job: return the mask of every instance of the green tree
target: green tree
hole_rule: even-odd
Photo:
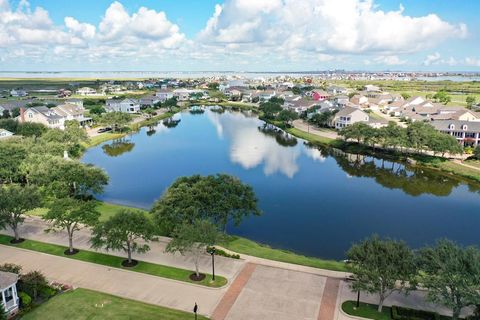
[[[151,249],[146,243],[141,244],[137,240],[142,240],[146,242],[154,240],[155,229],[150,219],[146,217],[143,213],[137,210],[127,209],[123,209],[111,217],[106,221],[97,225],[93,230],[91,241],[92,248],[104,248],[107,250],[123,250],[127,255],[127,259],[124,263],[124,266],[133,266],[137,263],[132,260],[132,253],[145,253]]]
[[[0,228],[5,228],[5,226],[9,226],[14,232],[15,241],[20,243],[20,239],[18,227],[24,220],[25,213],[38,207],[41,205],[41,198],[39,193],[36,188],[29,186],[23,187],[16,185],[9,186],[0,187]]]
[[[7,183],[18,182],[22,181],[23,176],[20,167],[21,164],[27,156],[27,151],[24,146],[16,142],[7,141],[5,142],[0,142],[0,182]]]
[[[31,163],[28,167],[28,171],[27,178],[30,183],[35,184],[42,187],[45,192],[50,195],[59,198],[69,197],[80,198],[87,198],[94,194],[102,193],[104,188],[108,183],[108,177],[104,170],[95,167],[89,164],[84,164],[78,161],[72,160],[68,160],[58,157],[37,157],[35,163]]]
[[[34,301],[37,299],[39,291],[43,288],[48,287],[48,282],[44,275],[39,271],[32,271],[27,273],[20,276],[20,289],[28,294],[32,297]]]
[[[476,102],[476,97],[474,96],[467,96],[466,99],[467,108],[471,109],[475,104]]]
[[[337,111],[330,111],[329,110],[319,113],[315,113],[311,119],[310,120],[311,123],[320,127],[326,127],[330,126]]]
[[[401,93],[401,95],[405,101],[406,100],[407,100],[412,96],[408,93],[405,92]]]
[[[442,90],[433,95],[433,99],[437,101],[438,102],[442,103],[446,105],[447,104],[451,101],[451,97],[448,95],[446,91]]]
[[[123,128],[132,120],[132,116],[130,114],[122,112],[110,112],[102,115],[100,119],[100,123],[107,126],[111,127],[114,132],[115,132],[122,129]]]
[[[268,101],[270,102],[266,102],[260,103],[259,109],[263,112],[265,118],[268,119],[273,119],[279,112],[283,110],[281,105],[278,103]]]
[[[452,316],[453,320],[459,319],[460,313],[464,307],[480,304],[480,253],[479,249],[475,247],[461,248],[454,243],[448,240],[442,240],[437,242],[436,247],[428,247],[421,250],[419,265],[424,274],[422,275],[421,282],[422,286],[428,289],[428,293],[427,297],[430,301],[444,305],[452,310]]]
[[[381,312],[385,301],[393,292],[407,292],[413,285],[413,280],[416,274],[416,269],[414,255],[404,242],[398,242],[390,239],[382,240],[377,236],[372,237],[352,246],[347,253],[353,275],[352,289],[358,291],[365,291],[371,294],[379,294],[378,312]]]
[[[479,144],[476,148],[475,146],[474,152],[473,154],[476,159],[480,159],[480,146]]]
[[[85,201],[72,198],[62,198],[60,199],[55,199],[49,206],[49,210],[42,218],[50,223],[50,227],[46,230],[47,232],[54,231],[54,232],[63,230],[67,231],[69,243],[69,253],[74,255],[75,251],[73,245],[73,236],[75,232],[80,230],[86,226],[94,226],[98,221],[100,214],[96,209],[96,201]]]
[[[285,109],[284,109],[278,114],[277,119],[278,120],[283,122],[285,126],[290,127],[292,122],[297,119],[298,119],[298,115],[296,112]]]
[[[40,136],[47,131],[47,127],[44,125],[40,123],[34,123],[27,122],[23,123],[20,123],[17,129],[17,130],[16,134],[19,135],[27,137],[38,137]]]
[[[3,110],[2,114],[2,118],[7,119],[9,119],[11,116],[9,111],[7,110]]]
[[[8,316],[9,316],[6,310],[3,305],[4,304],[0,304],[0,320],[8,320]]]
[[[219,87],[219,83],[217,82],[212,82],[208,84],[208,89],[211,90],[218,90]]]
[[[229,175],[219,174],[218,175],[202,176],[197,175],[179,178],[173,183],[159,200],[154,205],[152,211],[159,225],[164,228],[166,233],[171,233],[174,228],[186,222],[190,224],[199,219],[202,220],[208,219],[213,221],[226,231],[226,227],[229,221],[233,221],[235,225],[239,225],[244,218],[251,215],[261,215],[257,206],[258,201],[253,190],[250,186],[244,184],[237,178]]]
[[[17,131],[19,124],[17,120],[13,119],[0,119],[0,128],[7,130],[13,133],[17,133]]]
[[[192,223],[184,223],[176,227],[172,235],[172,239],[168,244],[166,248],[166,252],[174,253],[179,252],[183,255],[188,253],[192,254],[195,267],[195,272],[198,280],[200,276],[199,269],[199,262],[201,255],[205,253],[207,247],[212,246],[221,241],[222,237],[216,226],[206,220],[196,220]]]
[[[170,111],[171,111],[176,107],[177,107],[178,100],[177,97],[173,97],[168,99],[162,104],[162,107],[166,108]]]
[[[345,140],[353,139],[357,141],[359,143],[363,141],[367,135],[371,131],[371,127],[367,124],[363,122],[357,122],[349,126],[343,128],[339,131],[339,135],[343,136]]]

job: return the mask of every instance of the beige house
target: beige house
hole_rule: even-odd
[[[50,128],[64,129],[64,125],[65,119],[64,117],[59,115],[54,111],[44,106],[40,106],[36,107],[32,107],[27,109],[21,108],[20,113],[19,121],[22,123],[27,122],[37,123],[41,123]]]
[[[357,108],[347,106],[339,111],[335,116],[333,120],[333,125],[336,129],[340,129],[351,125],[358,122],[363,122],[368,123],[370,119],[369,115],[365,112]]]
[[[77,121],[83,126],[87,124],[91,123],[92,119],[84,117],[84,114],[85,110],[83,106],[79,106],[74,104],[70,104],[66,104],[60,105],[51,109],[53,111],[58,115],[64,118],[64,121],[76,120]]]

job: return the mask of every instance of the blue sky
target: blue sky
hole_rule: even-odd
[[[451,1],[447,0],[424,1],[412,0],[226,0],[151,0],[139,1],[123,0],[67,1],[53,0],[0,0],[0,70],[144,70],[167,71],[231,70],[242,71],[295,71],[336,69],[359,70],[391,70],[480,71],[480,1],[466,0]]]

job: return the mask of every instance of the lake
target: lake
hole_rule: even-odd
[[[188,175],[225,173],[234,175],[254,187],[263,216],[247,218],[239,227],[229,226],[228,232],[279,248],[288,249],[302,254],[326,258],[343,259],[350,245],[374,233],[404,240],[414,248],[433,243],[438,238],[448,238],[463,244],[480,244],[480,199],[479,188],[434,172],[409,168],[402,164],[376,158],[344,153],[336,149],[320,149],[310,147],[304,142],[266,125],[255,117],[233,112],[218,113],[207,109],[204,114],[179,113],[172,121],[160,122],[155,126],[142,128],[139,132],[120,140],[107,142],[86,151],[83,161],[105,169],[110,177],[110,183],[99,198],[104,201],[149,209],[153,203],[176,178]]]

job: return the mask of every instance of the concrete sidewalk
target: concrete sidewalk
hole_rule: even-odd
[[[201,287],[135,272],[108,267],[91,263],[54,256],[27,250],[0,245],[0,263],[13,263],[23,266],[23,272],[39,270],[50,280],[70,284],[76,287],[81,287],[139,301],[191,312],[195,303],[199,305],[199,314],[210,316],[216,306],[228,288],[217,289]]]

